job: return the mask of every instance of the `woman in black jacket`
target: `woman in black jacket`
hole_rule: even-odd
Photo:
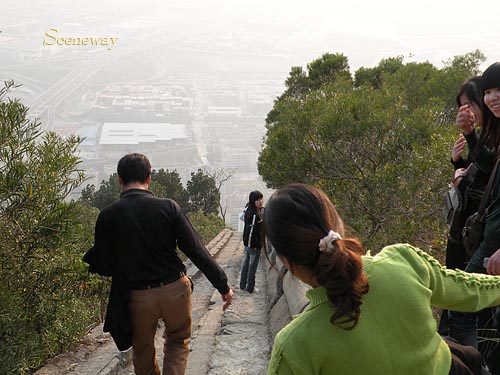
[[[455,184],[460,194],[462,206],[450,225],[447,244],[445,265],[451,269],[464,269],[470,257],[466,253],[462,240],[462,232],[466,219],[472,214],[478,210],[482,195],[489,178],[489,171],[484,171],[478,168],[476,164],[466,171],[469,166],[475,162],[473,149],[465,159],[461,157],[466,143],[466,138],[461,134],[452,148],[451,158],[451,162],[456,172]],[[480,127],[482,120],[482,100],[481,77],[477,76],[470,79],[461,86],[458,91],[456,97],[456,101],[459,111],[467,110],[472,113],[475,127]],[[472,173],[473,169],[477,172]]]
[[[263,195],[260,191],[254,190],[249,195],[249,201],[245,213],[243,237],[244,249],[244,257],[241,269],[240,278],[240,289],[253,293],[255,285],[255,276],[259,261],[262,246],[261,231],[263,220],[264,211],[263,204]]]

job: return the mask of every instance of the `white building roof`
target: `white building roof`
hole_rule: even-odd
[[[186,125],[182,124],[158,123],[104,123],[103,126],[99,143],[102,145],[135,144],[150,142],[153,142],[176,139],[187,139],[186,129]]]

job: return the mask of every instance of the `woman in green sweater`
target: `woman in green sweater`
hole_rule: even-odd
[[[313,287],[305,294],[310,301],[308,308],[277,334],[269,367],[269,374],[381,375],[399,374],[412,375],[481,374],[480,355],[474,348],[461,346],[446,342],[437,332],[437,326],[430,305],[460,311],[476,311],[486,307],[500,304],[500,277],[468,273],[446,269],[428,254],[408,244],[400,244],[386,247],[375,256],[365,255],[361,244],[356,238],[344,238],[344,225],[331,202],[320,190],[301,184],[291,184],[275,192],[266,206],[265,232],[276,253],[294,276]]]

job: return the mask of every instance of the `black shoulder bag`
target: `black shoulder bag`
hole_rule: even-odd
[[[479,206],[478,211],[468,217],[463,228],[462,233],[463,244],[467,255],[472,256],[481,242],[483,238],[484,222],[490,206],[487,206],[496,175],[496,173],[500,159],[498,158],[491,172],[489,179]]]

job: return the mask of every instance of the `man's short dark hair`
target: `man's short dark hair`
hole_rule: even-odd
[[[145,183],[146,179],[151,176],[151,166],[150,162],[146,156],[142,154],[136,153],[132,153],[124,156],[119,160],[117,168],[117,172],[123,183],[126,185],[133,182],[141,183]]]

